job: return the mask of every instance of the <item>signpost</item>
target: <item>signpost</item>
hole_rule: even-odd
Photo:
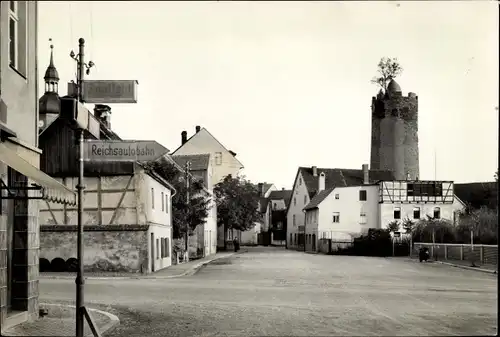
[[[105,104],[114,103],[137,103],[137,86],[138,82],[135,80],[85,80],[82,84],[82,98],[84,102],[89,103]]]
[[[155,141],[129,140],[88,140],[85,142],[84,153],[84,160],[89,161],[106,162],[104,161],[121,162],[148,161],[155,160],[168,153],[169,150]]]

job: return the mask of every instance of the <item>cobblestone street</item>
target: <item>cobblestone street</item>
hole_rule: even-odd
[[[393,259],[362,257],[312,255],[276,248],[249,248],[249,252],[217,260],[202,268],[194,275],[173,279],[86,280],[85,298],[89,307],[108,311],[120,317],[120,325],[105,336],[114,336],[259,336],[392,335],[493,335],[497,333],[497,276],[438,264],[429,264]],[[74,280],[44,279],[40,281],[40,302],[65,302],[74,300]]]

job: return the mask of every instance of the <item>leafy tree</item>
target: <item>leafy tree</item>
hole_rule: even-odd
[[[217,222],[218,226],[224,226],[224,238],[229,229],[237,229],[243,231],[247,230],[253,227],[257,221],[260,221],[262,216],[259,211],[258,207],[259,203],[259,194],[257,188],[253,184],[241,177],[234,177],[228,175],[214,187],[214,191],[217,208]]]
[[[459,224],[456,228],[456,237],[458,242],[463,243],[470,243],[471,230],[474,237],[474,242],[485,244],[497,244],[498,216],[497,211],[484,206],[479,209],[471,210],[469,213],[461,215],[459,219]]]
[[[414,230],[416,226],[416,222],[413,221],[407,217],[403,221],[402,226],[406,233],[411,234]]]
[[[395,221],[391,221],[388,225],[387,228],[389,232],[395,232],[399,231],[400,225],[398,221],[397,220],[393,220]]]
[[[189,186],[190,200],[189,205],[186,199],[188,190],[186,186],[185,177],[185,172],[172,163],[163,158],[147,164],[148,169],[154,170],[159,175],[173,185],[177,192],[172,199],[173,237],[176,239],[184,237],[189,227],[189,233],[195,230],[198,225],[204,224],[211,208],[211,199],[204,189],[203,181],[190,175],[190,182]]]
[[[378,85],[385,91],[387,91],[387,86],[390,81],[401,74],[403,69],[396,58],[392,58],[384,57],[379,61],[378,66],[378,76],[374,77],[371,82]]]
[[[415,227],[413,234],[413,241],[426,242],[432,242],[434,233],[435,242],[440,243],[451,243],[455,241],[455,229],[452,223],[445,219],[435,218],[428,215],[427,214],[426,219],[422,219],[418,221]]]

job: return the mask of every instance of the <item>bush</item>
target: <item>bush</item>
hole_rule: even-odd
[[[340,248],[336,251],[332,253],[335,255],[343,255],[366,256],[374,256],[383,257],[392,255],[392,243],[389,231],[384,229],[370,229],[367,235],[363,235],[357,238],[355,238],[351,246],[346,248]]]

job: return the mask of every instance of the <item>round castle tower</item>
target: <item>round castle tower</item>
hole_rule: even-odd
[[[403,97],[401,87],[392,79],[388,86],[385,95],[381,90],[377,96],[372,98],[372,128],[371,151],[371,169],[378,170],[388,170],[393,171],[396,180],[404,180],[408,179],[413,180],[418,179],[419,173],[418,126],[418,96],[411,92],[406,96]]]

